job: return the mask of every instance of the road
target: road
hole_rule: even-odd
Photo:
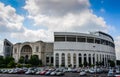
[[[88,74],[85,76],[79,76],[79,73],[67,73],[63,76],[58,76],[61,77],[107,77],[107,75],[105,74],[96,74],[98,75],[92,74]],[[59,77],[57,76],[47,76],[35,75],[31,75],[17,74],[0,74],[0,77]]]

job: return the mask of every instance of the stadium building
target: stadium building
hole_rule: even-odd
[[[116,61],[115,48],[114,42],[113,38],[109,35],[103,32],[97,31],[99,32],[91,32],[87,34],[88,33],[83,33],[65,32],[54,32],[54,42],[42,42],[44,41],[29,42],[19,43],[13,44],[12,49],[12,55],[17,63],[21,56],[25,57],[25,59],[29,59],[31,55],[38,55],[39,59],[41,59],[44,66],[45,65],[54,65],[56,67],[63,66],[67,67],[69,66],[74,67],[78,67],[82,65],[96,65],[98,63],[102,63],[102,65],[107,66],[109,66],[109,60]],[[8,51],[4,49],[4,52],[6,52]]]

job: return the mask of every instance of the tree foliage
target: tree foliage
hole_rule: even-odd
[[[115,67],[115,62],[111,60],[108,60],[108,64],[109,63],[111,67]]]
[[[38,55],[32,55],[29,61],[29,63],[33,66],[38,66],[40,63],[40,59],[39,61]]]
[[[22,64],[23,64],[25,59],[23,58],[25,57],[21,56],[18,62]]]

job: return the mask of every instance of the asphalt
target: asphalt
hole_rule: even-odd
[[[0,74],[0,77],[107,77],[107,74],[88,74],[85,76],[79,76],[79,73],[67,73],[63,76],[48,76],[36,75],[32,75],[18,74]]]

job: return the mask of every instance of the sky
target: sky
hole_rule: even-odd
[[[120,51],[120,25],[119,27],[120,21],[119,23],[120,17],[120,0],[74,0],[0,0],[0,54],[2,54],[3,50],[3,41],[5,38],[12,42],[14,44],[19,42],[23,42],[30,41],[30,42],[34,41],[43,40],[41,41],[53,42],[53,32],[59,31],[62,32],[80,32],[85,33],[97,31],[102,31],[109,34],[114,38],[117,59],[119,59],[120,61],[120,55],[119,57]]]

